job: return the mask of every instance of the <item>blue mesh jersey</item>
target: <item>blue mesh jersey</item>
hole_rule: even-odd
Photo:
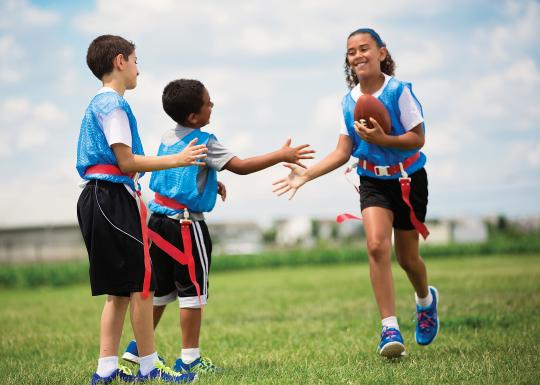
[[[352,156],[362,160],[366,160],[376,165],[381,166],[395,165],[403,161],[416,153],[420,149],[404,150],[380,146],[363,141],[354,128],[354,111],[356,104],[350,92],[344,96],[342,103],[342,108],[345,122],[349,136],[353,142]],[[397,136],[406,133],[406,129],[403,126],[400,120],[399,98],[403,91],[404,87],[408,87],[422,114],[422,108],[418,100],[412,91],[412,87],[410,83],[400,81],[392,77],[378,98],[384,105],[388,111],[391,119],[392,129],[390,134]],[[400,174],[389,176],[377,176],[372,172],[361,167],[357,167],[357,173],[362,176],[366,176],[383,179],[396,179],[400,177]],[[420,156],[416,162],[407,168],[407,173],[411,174],[425,166],[426,160],[426,156],[420,152]]]
[[[85,176],[85,172],[88,167],[99,164],[118,165],[116,158],[106,139],[103,129],[100,124],[98,117],[107,115],[119,108],[127,113],[131,132],[132,144],[132,152],[137,155],[144,155],[142,144],[138,133],[136,120],[128,103],[123,97],[115,92],[104,92],[96,95],[91,101],[87,108],[83,119],[78,140],[76,168],[82,179],[98,179],[118,183],[133,185],[132,179],[127,176],[120,176],[104,174],[94,174]]]
[[[184,205],[192,212],[209,212],[214,208],[217,195],[217,171],[209,167],[206,183],[203,191],[199,191],[197,185],[197,176],[202,167],[194,166],[172,168],[167,170],[153,171],[150,182],[150,189],[155,192],[168,198],[171,198]],[[175,143],[169,146],[161,143],[157,156],[175,154],[183,150],[194,138],[198,138],[197,145],[203,144],[206,145],[211,137],[215,139],[214,135],[196,129]],[[155,213],[173,216],[181,212],[181,210],[176,210],[157,204],[153,199],[149,204],[149,208]]]

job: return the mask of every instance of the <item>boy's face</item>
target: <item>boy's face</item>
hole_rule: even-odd
[[[125,84],[127,89],[134,89],[137,84],[137,79],[139,72],[137,66],[137,58],[135,50],[134,52],[130,54],[127,61],[124,61],[124,72],[123,70]]]
[[[203,104],[199,112],[193,114],[194,122],[196,127],[202,127],[210,123],[210,118],[214,104],[211,100],[209,94],[209,93],[205,87],[202,98],[203,100]]]

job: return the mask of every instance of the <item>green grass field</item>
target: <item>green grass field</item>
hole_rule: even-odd
[[[199,384],[470,384],[540,384],[540,255],[503,256],[427,260],[431,281],[440,291],[441,332],[436,341],[429,347],[420,347],[414,344],[414,302],[412,288],[398,265],[394,266],[398,314],[408,353],[404,359],[390,361],[382,359],[375,354],[380,326],[365,263],[221,272],[211,276],[210,303],[206,308],[201,342],[204,353],[226,369],[225,374],[201,377]],[[0,385],[59,384],[87,384],[96,364],[98,349],[98,327],[103,298],[91,298],[88,285],[55,288],[0,290]],[[156,333],[159,353],[171,361],[179,350],[178,311],[177,305],[170,305]],[[126,322],[122,346],[131,338],[130,323]]]

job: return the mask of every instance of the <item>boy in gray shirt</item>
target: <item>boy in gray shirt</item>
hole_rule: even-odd
[[[208,302],[208,279],[211,262],[212,242],[202,213],[213,210],[217,194],[225,200],[225,187],[217,182],[217,172],[225,169],[237,174],[244,175],[259,171],[281,162],[293,163],[302,166],[301,160],[314,158],[308,144],[292,147],[290,138],[279,150],[241,160],[221,144],[214,135],[201,130],[210,120],[213,105],[208,92],[202,83],[196,80],[181,79],[170,82],[164,89],[162,99],[164,111],[177,123],[176,127],[165,132],[158,154],[163,155],[178,151],[196,138],[198,144],[205,144],[208,149],[204,167],[179,168],[152,173],[150,187],[155,193],[155,199],[148,204],[153,213],[148,225],[153,244],[150,250],[153,267],[157,277],[158,288],[154,296],[154,326],[157,326],[167,304],[178,298],[180,309],[180,322],[182,341],[181,355],[176,360],[174,370],[181,372],[214,372],[222,370],[200,355],[199,340],[202,316],[201,308]],[[139,358],[135,341],[131,341],[122,358],[137,364]]]

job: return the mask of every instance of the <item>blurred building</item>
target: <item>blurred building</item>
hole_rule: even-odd
[[[84,244],[79,227],[76,225],[57,225],[53,226],[40,226],[30,227],[8,228],[0,229],[0,263],[13,262],[26,262],[81,259],[87,257],[87,253]]]
[[[338,225],[334,219],[316,219],[300,216],[287,219],[275,220],[270,229],[263,229],[255,222],[232,222],[208,223],[213,242],[213,255],[228,254],[257,254],[267,246],[292,247],[313,247],[320,241],[337,244],[341,242],[356,241],[365,237],[362,221],[350,220]],[[9,228],[0,228],[0,263],[87,259],[88,256],[77,224],[67,225],[41,226]],[[432,221],[427,223],[430,233],[426,244],[473,243],[480,243],[488,241],[488,220],[470,217],[464,217],[459,219]],[[497,221],[499,226],[509,226],[525,231],[537,231],[540,227],[540,217],[501,222],[500,217]]]
[[[263,249],[263,232],[256,222],[229,222],[227,223],[212,223],[208,224],[209,230],[211,234],[213,246],[213,255],[228,254],[255,254],[259,252]]]

